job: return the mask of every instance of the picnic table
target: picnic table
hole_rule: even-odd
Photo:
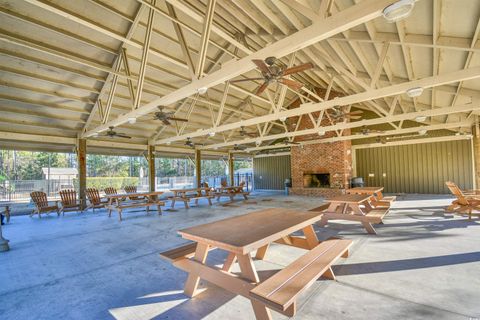
[[[200,199],[207,199],[210,205],[212,205],[211,199],[214,198],[213,192],[211,188],[207,187],[199,187],[201,188],[178,189],[171,189],[170,191],[174,193],[174,195],[168,199],[172,199],[171,207],[174,208],[175,202],[178,201],[183,201],[187,210],[189,207],[189,201],[194,200],[197,206]]]
[[[391,203],[395,201],[396,197],[394,196],[384,197],[382,193],[384,187],[356,187],[354,188],[348,189],[347,188],[346,193],[351,194],[367,194],[371,195],[370,202],[370,204],[374,207],[390,207]]]
[[[146,207],[147,214],[149,212],[150,206],[155,205],[157,208],[158,214],[161,215],[161,206],[166,204],[162,201],[158,200],[159,195],[164,193],[159,191],[155,191],[153,192],[141,192],[133,193],[111,194],[104,196],[109,200],[105,206],[109,212],[109,217],[111,217],[112,210],[116,210],[119,215],[119,220],[122,221],[122,210],[127,208],[140,207]],[[128,198],[141,199],[137,201],[127,201]]]
[[[315,212],[305,212],[280,208],[271,208],[177,231],[184,238],[194,242],[161,253],[161,257],[170,261],[175,266],[189,273],[184,290],[185,294],[191,297],[196,296],[200,278],[234,293],[250,299],[257,319],[271,319],[270,309],[291,317],[296,313],[296,298],[321,276],[334,280],[334,276],[331,266],[340,256],[347,258],[351,240],[336,239],[319,242],[313,227],[322,215]],[[309,251],[282,270],[262,282],[256,270],[251,254],[255,252],[255,259],[263,260],[272,242],[275,242],[301,248]],[[216,248],[229,252],[222,267],[206,265],[206,259],[209,251]],[[231,272],[232,265],[238,261],[240,271],[240,276]],[[301,230],[304,236],[292,236],[291,234]]]
[[[246,201],[247,199],[248,201],[248,195],[251,193],[243,190],[244,186],[242,185],[240,186],[224,186],[216,188],[216,190],[215,194],[217,198],[217,201],[219,201],[221,197],[229,197],[232,202],[235,196],[236,195],[242,195]]]
[[[369,234],[377,234],[371,223],[383,223],[383,218],[388,212],[389,208],[373,208],[370,203],[371,194],[360,194],[352,193],[350,194],[341,195],[325,200],[329,205],[323,212],[322,218],[320,222],[320,226],[325,226],[329,220],[348,220],[361,222]]]

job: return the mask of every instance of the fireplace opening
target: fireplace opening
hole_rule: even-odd
[[[330,174],[328,173],[311,173],[307,174],[303,175],[304,188],[329,188],[330,186]]]

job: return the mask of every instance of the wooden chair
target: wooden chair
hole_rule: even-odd
[[[56,200],[54,205],[50,205],[48,201],[46,193],[41,191],[35,191],[30,193],[30,196],[33,202],[34,202],[35,208],[29,216],[33,216],[37,212],[40,219],[41,217],[41,213],[47,213],[47,214],[53,211],[56,211],[58,217],[60,214],[60,209],[58,206],[58,200],[57,202]]]
[[[124,191],[127,193],[137,193],[137,187],[132,185],[130,186],[126,186],[124,187]],[[145,200],[145,197],[143,196],[129,196],[128,198],[131,200]]]
[[[103,208],[108,204],[108,200],[106,199],[102,199],[100,196],[98,189],[94,188],[87,188],[86,191],[87,197],[90,203],[87,209],[92,207],[93,211],[97,208]]]
[[[460,213],[461,214],[468,214],[470,221],[473,211],[476,211],[480,212],[480,195],[472,194],[466,194],[453,182],[447,180],[446,184],[450,191],[456,198],[451,205],[446,208],[447,211]]]
[[[105,194],[109,195],[113,195],[118,194],[117,189],[113,187],[106,187],[104,190]]]
[[[62,190],[59,192],[61,199],[61,206],[62,204],[61,210],[63,216],[65,211],[79,211],[83,212],[83,209],[79,200],[77,200],[77,194],[75,190],[71,189],[64,189],[66,190]]]

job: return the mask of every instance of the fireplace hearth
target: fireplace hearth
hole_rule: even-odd
[[[330,188],[330,174],[328,173],[304,173],[303,178],[303,187],[306,188]]]

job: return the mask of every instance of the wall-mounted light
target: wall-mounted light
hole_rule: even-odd
[[[137,119],[133,117],[129,118],[128,119],[128,123],[131,124],[135,124]]]
[[[287,118],[286,116],[283,116],[278,119],[282,122],[285,122]]]
[[[386,7],[383,11],[383,16],[387,22],[392,23],[396,22],[409,16],[411,13],[413,9],[415,2],[415,0],[400,0]]]
[[[415,87],[407,90],[406,93],[408,96],[412,98],[420,96],[423,92],[423,88],[421,87]]]
[[[418,133],[420,135],[426,135],[427,134],[427,130],[419,130]]]
[[[198,88],[197,92],[202,95],[206,93],[208,89],[207,87],[201,87],[199,88]]]
[[[167,144],[165,145],[171,145],[171,142],[169,141],[165,143]]]
[[[415,121],[419,122],[423,122],[426,121],[427,117],[425,116],[417,116],[415,119]]]
[[[210,137],[214,137],[216,133],[215,132],[211,132],[208,134]]]
[[[324,130],[320,130],[318,133],[319,136],[324,136],[325,135],[325,131]]]

